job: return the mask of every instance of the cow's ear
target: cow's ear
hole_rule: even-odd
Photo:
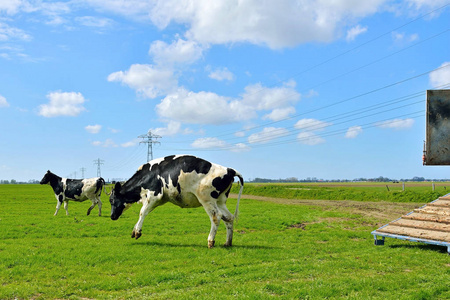
[[[121,186],[120,182],[116,182],[115,187],[114,185],[114,189],[115,193],[120,193],[121,187]]]

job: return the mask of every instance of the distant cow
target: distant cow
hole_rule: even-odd
[[[99,177],[79,180],[80,179],[74,179],[62,178],[49,171],[46,173],[40,182],[40,184],[48,184],[53,188],[57,201],[56,212],[53,214],[56,216],[62,203],[64,202],[64,208],[66,211],[66,215],[69,215],[68,210],[68,201],[71,200],[82,202],[88,199],[91,200],[92,204],[87,211],[87,215],[89,215],[92,209],[98,204],[99,216],[101,216],[101,209],[102,205],[100,197],[105,182],[103,178]]]
[[[233,222],[237,217],[240,198],[244,183],[242,175],[233,169],[224,167],[193,156],[184,155],[180,156],[171,156],[153,160],[141,166],[129,180],[122,184],[116,183],[110,196],[111,210],[111,219],[116,220],[120,217],[124,210],[128,209],[133,203],[142,202],[143,206],[140,211],[139,219],[133,229],[131,237],[138,239],[142,233],[143,221],[147,214],[157,207],[170,202],[182,208],[192,208],[203,206],[211,221],[211,228],[208,238],[208,248],[214,247],[216,233],[221,219],[224,220],[227,230],[227,234],[225,246],[232,246]],[[235,176],[239,178],[241,187],[234,216],[226,207],[226,202]]]

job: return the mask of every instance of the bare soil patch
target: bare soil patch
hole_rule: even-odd
[[[241,199],[248,199],[260,201],[264,201],[287,205],[303,205],[319,207],[326,209],[349,212],[367,217],[371,217],[382,223],[377,225],[383,225],[388,222],[396,219],[424,205],[420,203],[403,203],[381,202],[367,202],[347,200],[322,200],[288,199],[248,195],[242,195]],[[237,198],[237,194],[230,194],[230,197]]]

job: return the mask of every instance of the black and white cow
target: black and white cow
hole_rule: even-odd
[[[170,156],[153,160],[141,166],[129,180],[122,184],[118,182],[114,187],[110,196],[111,210],[111,219],[116,220],[120,217],[124,210],[128,209],[133,203],[140,202],[144,205],[140,211],[139,219],[133,229],[131,237],[137,239],[141,236],[144,218],[155,208],[164,204],[170,202],[182,208],[192,208],[203,206],[211,221],[211,228],[208,238],[208,248],[214,247],[216,233],[221,219],[224,220],[227,230],[227,234],[225,246],[232,246],[233,222],[237,217],[240,198],[244,183],[242,175],[233,169],[224,167],[193,156],[182,155],[180,156]],[[241,186],[236,208],[235,215],[231,214],[225,205],[235,176],[238,177]]]
[[[56,216],[62,203],[64,202],[64,208],[66,211],[66,215],[69,215],[68,210],[68,201],[71,200],[82,202],[88,199],[91,200],[92,204],[87,211],[87,215],[89,215],[92,209],[98,204],[99,216],[101,216],[101,211],[102,205],[100,197],[105,182],[103,178],[99,177],[79,180],[80,179],[74,179],[62,178],[49,171],[46,173],[40,182],[40,184],[49,184],[52,188],[55,194],[57,201],[56,212],[53,214]]]

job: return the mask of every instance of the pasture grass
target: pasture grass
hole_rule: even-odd
[[[375,247],[370,232],[389,220],[387,217],[372,216],[349,205],[342,206],[281,204],[245,199],[241,200],[239,222],[235,225],[233,247],[225,248],[221,246],[225,241],[225,225],[220,225],[215,249],[207,249],[207,237],[210,226],[208,217],[202,208],[182,209],[170,204],[155,209],[145,220],[142,237],[138,240],[130,239],[131,231],[138,218],[140,206],[136,204],[116,221],[109,219],[110,207],[107,197],[103,195],[103,217],[98,217],[96,207],[88,217],[86,213],[90,203],[69,202],[69,217],[62,208],[57,216],[53,216],[56,201],[49,186],[29,185],[0,185],[0,299],[197,299],[202,298],[225,299],[325,299],[450,299],[450,259],[444,247],[387,239],[385,246]],[[409,212],[413,204],[400,204],[395,207]],[[233,212],[237,200],[229,199],[228,207]]]

